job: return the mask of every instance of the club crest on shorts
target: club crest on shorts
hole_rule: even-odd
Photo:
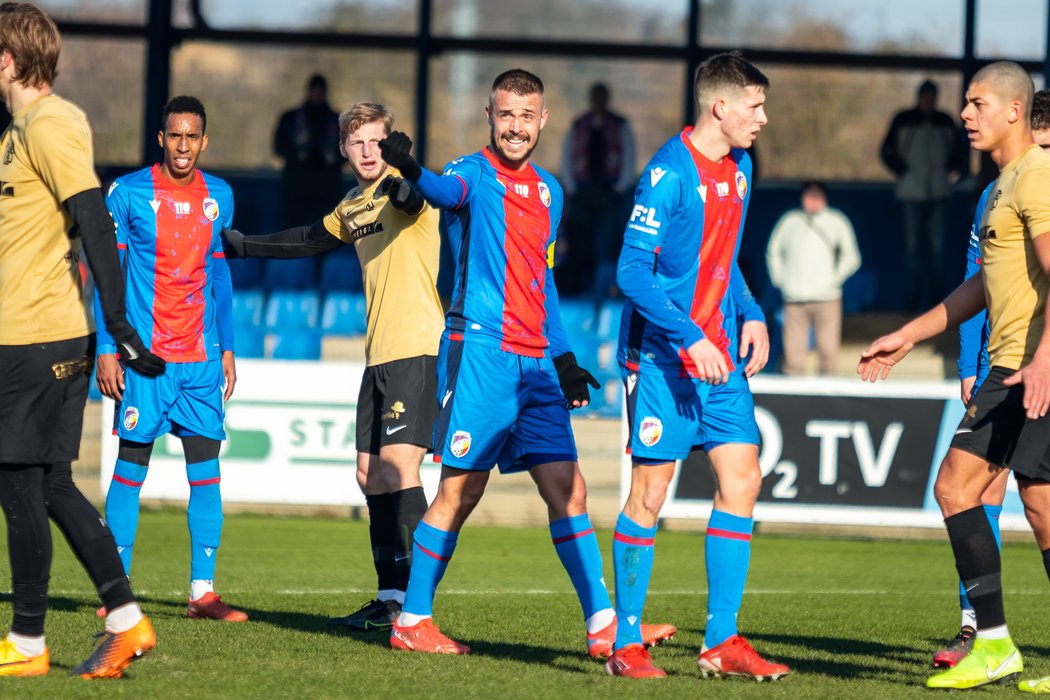
[[[649,447],[658,443],[662,436],[663,428],[662,422],[658,417],[647,416],[642,419],[639,434],[639,438],[643,445]]]
[[[453,435],[450,444],[450,449],[453,455],[458,458],[464,456],[468,453],[471,446],[471,436],[469,432],[465,431],[456,431]]]
[[[542,203],[545,207],[549,208],[551,204],[551,197],[550,192],[548,187],[545,183],[541,182],[538,185],[538,190],[540,199]]]
[[[123,414],[123,425],[125,429],[130,431],[134,430],[138,423],[139,419],[139,410],[135,407],[127,407]]]
[[[202,203],[204,215],[209,221],[213,222],[219,217],[219,207],[217,201],[212,198],[205,198]]]
[[[747,192],[747,179],[743,172],[737,171],[735,175],[735,182],[738,195],[741,200],[744,199]]]

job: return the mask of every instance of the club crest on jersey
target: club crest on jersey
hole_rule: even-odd
[[[548,187],[545,183],[541,182],[537,185],[538,189],[539,195],[542,204],[549,209],[551,202],[551,197],[550,192]]]
[[[747,192],[747,186],[748,188],[746,177],[743,172],[737,171],[735,175],[735,180],[737,192],[740,199],[744,199]]]
[[[220,213],[218,204],[216,200],[212,198],[205,198],[202,203],[204,215],[209,221],[213,222],[218,218]]]
[[[659,442],[662,436],[663,428],[662,422],[659,418],[651,416],[647,416],[642,419],[639,434],[639,438],[643,445],[650,447]]]
[[[450,444],[450,450],[455,457],[462,457],[468,453],[471,446],[471,436],[469,432],[465,431],[456,431],[453,435]]]
[[[134,430],[138,423],[139,419],[139,410],[135,407],[129,407],[124,411],[123,418],[123,425],[126,430],[130,431]]]

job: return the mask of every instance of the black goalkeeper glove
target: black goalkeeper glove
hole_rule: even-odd
[[[223,238],[224,250],[229,257],[238,258],[244,258],[248,257],[246,250],[245,235],[234,229],[229,229],[224,227],[221,232]]]
[[[424,208],[424,199],[410,184],[407,180],[390,175],[380,182],[373,197],[377,198],[388,195],[391,206],[410,215],[417,215]]]
[[[107,328],[116,343],[120,357],[125,364],[140,374],[149,377],[159,376],[165,372],[166,361],[147,350],[137,332],[125,321],[121,321],[113,327]]]
[[[422,168],[416,160],[410,153],[412,145],[411,139],[405,133],[395,131],[378,144],[384,161],[400,171],[407,180],[414,182],[418,180],[422,173]]]
[[[570,409],[586,406],[590,401],[589,385],[597,390],[601,388],[601,384],[585,369],[579,366],[573,353],[568,352],[554,358],[554,364],[562,391]]]

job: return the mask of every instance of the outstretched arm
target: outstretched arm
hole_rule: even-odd
[[[268,235],[247,236],[234,229],[223,228],[222,233],[228,253],[233,257],[241,258],[252,257],[286,259],[309,257],[333,250],[345,244],[337,238],[329,233],[321,220],[312,225],[292,228]]]
[[[905,357],[915,345],[959,324],[985,308],[985,301],[982,272],[978,272],[960,285],[946,299],[930,310],[891,333],[876,340],[863,352],[857,370],[863,380],[873,382],[887,377],[891,369]]]

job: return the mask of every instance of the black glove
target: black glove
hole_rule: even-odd
[[[120,357],[125,364],[140,374],[149,377],[159,376],[165,372],[166,364],[164,360],[150,352],[143,344],[138,333],[124,320],[115,326],[108,329],[117,344]]]
[[[410,215],[415,215],[422,211],[424,204],[423,198],[411,185],[408,181],[391,175],[380,182],[373,197],[378,198],[388,194],[391,206]]]
[[[567,400],[570,409],[575,408],[574,403],[579,402],[580,406],[590,402],[590,396],[588,385],[597,390],[601,388],[601,384],[585,369],[579,366],[573,353],[568,352],[554,358],[554,364],[562,391]]]
[[[223,227],[221,233],[222,233],[224,250],[228,257],[237,258],[244,258],[248,257],[246,250],[245,235],[234,229],[230,229]]]
[[[412,145],[411,139],[402,132],[393,132],[378,144],[384,161],[390,165],[398,169],[407,180],[414,182],[418,180],[422,173],[422,168],[416,160],[410,153]]]

